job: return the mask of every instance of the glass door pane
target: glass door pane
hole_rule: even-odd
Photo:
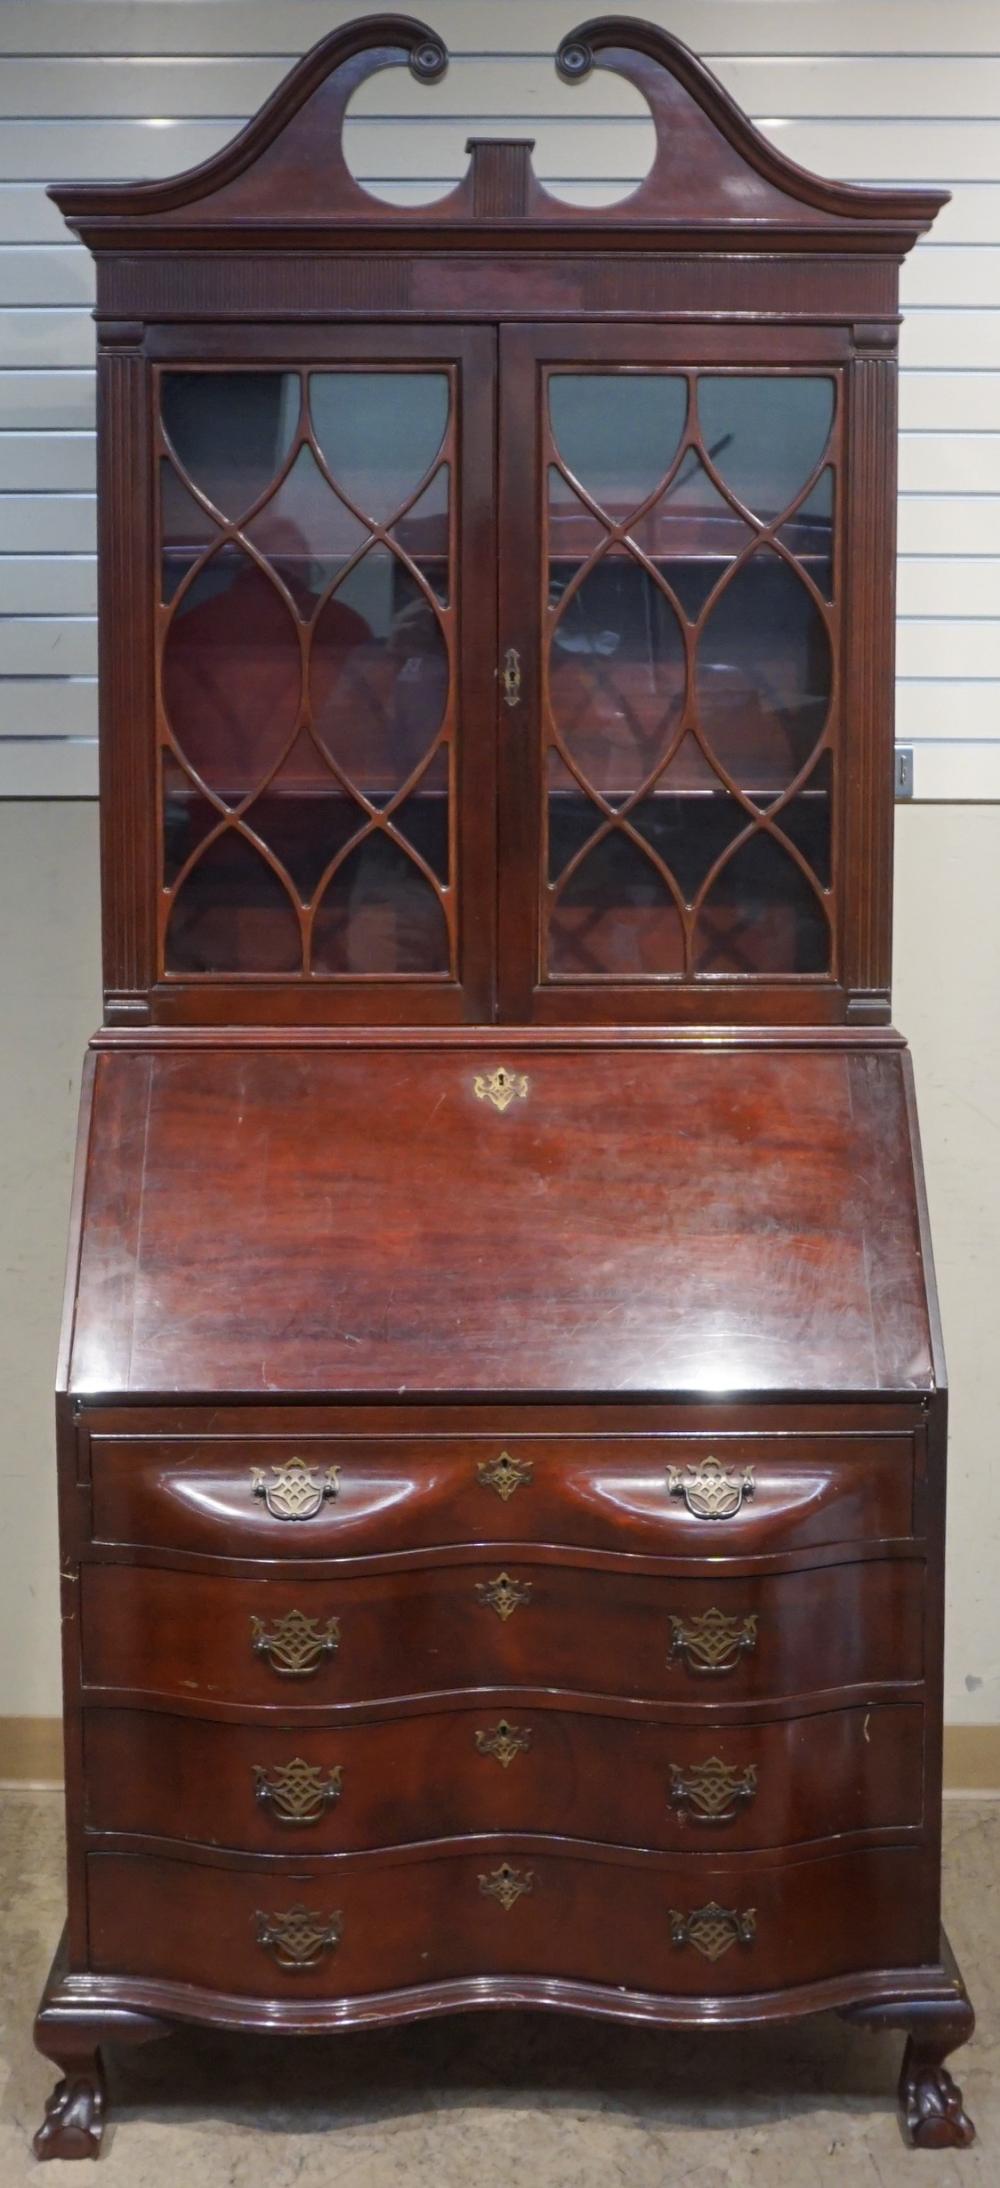
[[[832,824],[836,762],[838,382],[832,371],[585,361],[537,361],[535,471],[542,487],[538,707],[538,914],[533,987],[587,990],[600,1016],[599,992],[610,983],[684,985],[832,977],[834,964]]]
[[[456,365],[345,361],[269,369],[171,369],[160,372],[160,714],[163,866],[161,903],[162,967],[165,978],[270,978],[456,985],[461,979],[459,777],[460,461]]]

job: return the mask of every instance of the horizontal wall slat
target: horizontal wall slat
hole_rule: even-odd
[[[295,53],[258,56],[63,58],[30,56],[7,60],[0,83],[0,113],[11,118],[89,116],[100,119],[161,115],[181,118],[247,116],[256,111],[294,65]],[[844,59],[827,54],[812,57],[751,55],[716,57],[715,72],[737,102],[753,116],[910,118],[932,109],[941,118],[989,116],[1000,108],[1000,59],[968,56],[934,59],[856,55]],[[500,68],[493,55],[454,52],[443,80],[423,86],[404,68],[384,70],[360,87],[352,108],[355,115],[477,115],[602,112],[626,115],[640,110],[640,94],[622,78],[602,69],[579,86],[567,86],[534,55],[504,55]]]
[[[946,495],[910,496],[900,496],[898,516],[898,543],[901,554],[930,555],[963,554],[1000,555],[1000,496],[950,496]]]
[[[979,433],[952,431],[903,434],[900,439],[899,474],[901,486],[909,492],[981,493],[1000,493],[1000,430]],[[995,423],[1000,428],[1000,415]]]
[[[900,616],[996,618],[1000,613],[1000,557],[952,555],[903,556],[897,563],[897,608]]]
[[[976,677],[1000,679],[1000,619],[986,620],[947,619],[943,616],[936,620],[904,620],[898,625],[896,665],[900,678],[962,679]]]
[[[8,677],[0,681],[0,738],[55,740],[81,737],[92,739],[97,736],[97,690],[95,677],[50,676]]]
[[[0,370],[0,430],[33,429],[84,430],[93,428],[95,417],[95,376],[93,370],[35,370],[28,369]],[[3,331],[0,321],[0,340]]]
[[[899,381],[899,419],[903,430],[938,432],[952,426],[971,432],[1000,430],[1000,373],[974,370],[936,371],[902,370]]]
[[[83,304],[92,305],[96,287],[94,262],[81,244],[66,243],[41,245],[29,243],[0,246],[0,306],[9,305]]]
[[[96,487],[96,444],[93,432],[63,433],[23,433],[9,430],[0,432],[0,492],[19,491],[88,491]]]
[[[94,553],[96,546],[96,505],[94,494],[64,495],[52,494],[0,496],[0,556],[17,552],[23,554]]]
[[[43,181],[16,183],[0,181],[0,243],[47,242],[66,244],[68,231],[59,211],[47,196]]]
[[[330,30],[362,13],[361,0],[303,0],[165,0],[154,6],[117,0],[21,0],[0,10],[0,51],[7,53],[96,54],[299,54],[323,31]],[[763,53],[999,53],[995,0],[953,0],[945,11],[938,0],[846,0],[824,0],[643,0],[642,13],[709,55]],[[452,48],[549,53],[581,20],[580,0],[504,0],[439,0],[431,12],[435,28]]]
[[[7,555],[0,558],[0,598],[5,613],[11,616],[86,615],[95,613],[97,601],[96,556],[50,555]]]
[[[896,685],[896,740],[905,743],[926,738],[944,742],[1000,739],[1000,681],[901,680]]]
[[[910,312],[900,331],[900,358],[907,367],[955,369],[963,365],[973,365],[982,369],[1000,368],[1000,313],[999,309],[960,313],[929,310]]]
[[[1000,801],[1000,742],[978,742],[948,741],[940,743],[929,741],[914,743],[914,796],[915,800],[979,803]]]
[[[94,798],[98,789],[98,748],[95,740],[62,740],[0,739],[0,798]]]
[[[1000,302],[1000,246],[957,245],[949,248],[918,248],[904,264],[901,283],[901,300],[904,311],[917,306],[997,307]]]
[[[0,318],[0,343],[5,365],[18,368],[76,366],[92,363],[95,352],[95,327],[89,312],[66,309],[8,309]]]
[[[97,623],[93,617],[57,617],[38,614],[21,617],[11,613],[0,615],[0,677],[16,677],[96,675],[97,669]],[[0,570],[0,598],[2,594],[2,574]]]

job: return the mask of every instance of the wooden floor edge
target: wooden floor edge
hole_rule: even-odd
[[[62,1726],[59,1718],[17,1716],[0,1718],[0,1782],[10,1785],[61,1784],[63,1777],[63,1749]],[[946,1793],[988,1794],[1000,1793],[1000,1724],[963,1724],[944,1728],[944,1788]]]

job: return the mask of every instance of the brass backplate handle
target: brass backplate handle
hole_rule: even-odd
[[[272,1914],[258,1911],[256,1915],[256,1937],[259,1945],[271,1953],[279,1967],[291,1973],[304,1972],[316,1967],[327,1953],[336,1949],[342,1933],[342,1914],[338,1911],[326,1916],[299,1903],[285,1912]]]
[[[713,1901],[688,1913],[670,1909],[670,1928],[671,1942],[676,1949],[691,1945],[711,1962],[718,1961],[735,1943],[751,1946],[756,1935],[756,1909],[750,1908],[742,1911],[724,1907]]]
[[[729,1470],[715,1455],[707,1455],[701,1462],[685,1469],[669,1467],[667,1481],[670,1496],[682,1496],[692,1517],[714,1521],[731,1518],[738,1514],[745,1499],[753,1498],[755,1491],[754,1469]]]
[[[756,1796],[758,1780],[757,1766],[752,1764],[742,1768],[728,1765],[718,1756],[687,1767],[670,1764],[669,1802],[671,1806],[689,1815],[692,1822],[703,1824],[722,1824],[733,1820],[741,1808],[749,1805]]]
[[[755,1652],[758,1636],[758,1617],[755,1613],[744,1617],[732,1616],[714,1606],[689,1620],[671,1613],[670,1622],[672,1636],[670,1654],[674,1658],[683,1658],[692,1672],[704,1675],[721,1675],[735,1670],[742,1656]]]
[[[340,1632],[339,1621],[332,1616],[323,1624],[294,1607],[270,1627],[257,1615],[251,1615],[251,1646],[253,1654],[264,1657],[276,1673],[289,1677],[311,1676],[323,1661],[336,1655],[339,1644]]]
[[[513,709],[520,703],[521,693],[521,666],[518,650],[510,646],[505,653],[502,674],[502,679],[504,698],[508,708]]]
[[[477,1467],[477,1479],[483,1485],[491,1489],[506,1504],[518,1488],[532,1480],[533,1474],[532,1461],[513,1456],[504,1450],[495,1458],[481,1460]]]
[[[296,1455],[282,1464],[274,1465],[268,1470],[256,1467],[251,1471],[251,1489],[254,1496],[263,1500],[272,1517],[286,1521],[306,1521],[319,1513],[325,1502],[336,1498],[339,1492],[339,1467],[331,1466],[318,1480],[312,1463]]]
[[[340,1799],[343,1783],[343,1769],[337,1765],[325,1775],[319,1766],[309,1764],[304,1758],[296,1757],[287,1764],[276,1766],[270,1773],[264,1765],[253,1766],[255,1800],[270,1812],[278,1823],[294,1827],[305,1827],[319,1823],[328,1810]]]
[[[478,1601],[493,1610],[502,1622],[506,1622],[519,1607],[530,1600],[533,1584],[529,1581],[519,1582],[503,1570],[493,1579],[487,1582],[477,1582],[475,1590]]]

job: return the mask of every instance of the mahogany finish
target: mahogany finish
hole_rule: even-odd
[[[318,45],[231,146],[185,177],[53,193],[98,262],[104,1019],[85,1070],[58,1400],[70,1910],[35,2032],[63,2074],[34,2145],[40,2157],[96,2156],[106,2113],[101,2046],[144,2042],[179,2023],[308,2034],[487,2006],[555,2009],[674,2027],[751,2024],[826,2009],[906,2032],[899,2116],[911,2144],[956,2148],[973,2134],[944,2061],[972,2032],[972,2011],[939,1924],[946,1390],[908,1055],[890,1026],[892,603],[898,269],[944,195],[823,182],[788,163],[676,39],[631,19],[584,24],[556,56],[567,85],[607,66],[640,88],[657,126],[652,172],[623,206],[566,207],[536,180],[528,142],[473,140],[466,178],[438,204],[406,210],[373,201],[345,165],[341,125],[357,85],[387,65],[432,82],[447,56],[423,23],[389,15],[346,26]]]

